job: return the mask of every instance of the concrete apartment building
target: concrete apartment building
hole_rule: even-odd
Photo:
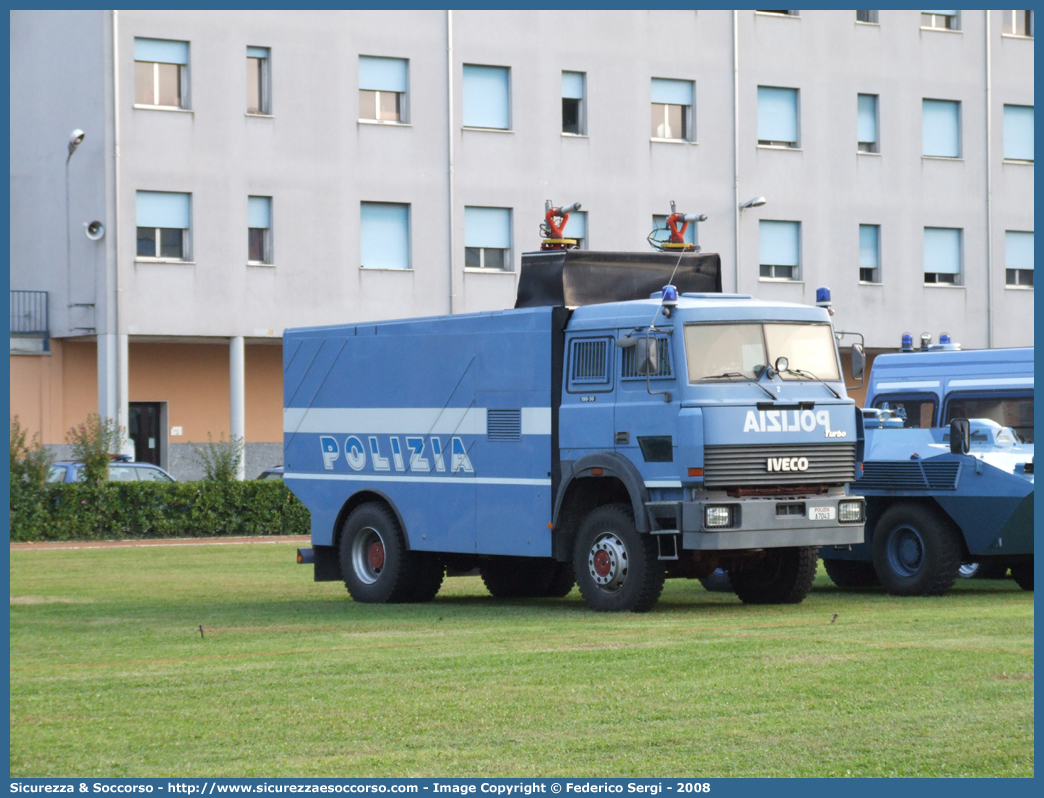
[[[721,253],[724,290],[811,304],[817,285],[832,287],[837,329],[862,332],[871,353],[897,347],[902,333],[948,332],[966,348],[1025,346],[1033,343],[1033,16],[1031,11],[881,11],[637,11],[11,12],[11,413],[54,446],[91,411],[118,419],[135,440],[137,456],[191,477],[190,444],[239,434],[247,443],[246,477],[282,460],[282,331],[289,327],[511,308],[522,252],[537,249],[545,199],[584,205],[567,231],[591,249],[643,251],[655,218],[678,210],[708,214],[697,235],[704,250]]]

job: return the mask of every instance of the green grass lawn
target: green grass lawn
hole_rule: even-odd
[[[1033,776],[1033,594],[1020,591],[1011,580],[963,582],[947,597],[899,600],[877,592],[853,593],[836,590],[822,572],[811,595],[801,606],[746,607],[730,594],[708,593],[697,582],[669,581],[658,607],[648,615],[606,615],[589,612],[576,591],[564,600],[494,601],[476,576],[449,579],[432,605],[355,605],[339,583],[312,583],[310,567],[294,564],[292,544],[11,552],[11,776],[32,776],[837,776]]]

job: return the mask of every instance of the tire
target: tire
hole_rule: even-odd
[[[699,579],[704,589],[710,592],[733,592],[732,584],[728,573],[725,569],[719,568],[707,576]]]
[[[764,557],[747,565],[741,570],[731,570],[730,576],[735,594],[746,604],[797,604],[804,600],[810,590],[816,574],[818,559],[817,547],[787,547],[766,550]]]
[[[550,582],[544,594],[546,597],[555,598],[562,598],[568,595],[572,590],[576,582],[573,563],[555,562],[553,566],[553,571]]]
[[[949,521],[927,507],[909,503],[893,505],[884,512],[876,526],[873,538],[873,562],[879,579],[888,592],[894,595],[941,595],[950,590],[957,578],[962,558],[960,534]]]
[[[1033,563],[1031,559],[1030,561],[1017,563],[1011,566],[1011,573],[1018,586],[1024,590],[1032,592],[1034,588]]]
[[[988,562],[984,563],[962,564],[959,575],[963,578],[966,565],[973,565],[978,566],[971,578],[978,579],[1004,579],[1007,573],[1007,566],[1002,564]]]
[[[630,505],[615,504],[595,508],[585,519],[577,536],[574,552],[574,573],[581,595],[591,609],[601,612],[617,612],[622,611],[645,612],[655,607],[663,588],[666,572],[659,560],[656,541],[650,536],[638,534]]]
[[[427,603],[432,601],[440,590],[446,571],[443,561],[437,554],[428,552],[416,552],[412,554],[417,560],[417,573],[413,588],[407,601],[415,603]]]
[[[404,536],[395,517],[386,506],[378,503],[369,503],[360,506],[353,511],[343,527],[340,544],[339,557],[342,575],[349,593],[355,601],[363,603],[398,603],[412,600],[417,583],[418,561],[414,553],[407,549]]]
[[[958,570],[958,577],[962,579],[966,579],[981,578],[979,574],[982,567],[980,563],[962,563]]]
[[[880,583],[872,562],[849,560],[830,559],[823,561],[826,572],[829,577],[836,586],[842,588],[867,588],[879,586]]]
[[[541,597],[546,595],[552,576],[551,562],[543,559],[524,557],[494,557],[482,562],[480,566],[480,575],[487,589],[495,598],[518,598]]]

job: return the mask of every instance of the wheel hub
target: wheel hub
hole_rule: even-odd
[[[368,551],[368,562],[371,568],[378,572],[383,567],[385,556],[383,544],[380,540],[375,540],[370,545]]]
[[[382,536],[374,527],[367,527],[360,530],[355,536],[352,542],[352,566],[355,577],[364,584],[373,584],[380,578],[386,559],[386,551]]]
[[[592,579],[601,589],[611,592],[619,590],[627,579],[629,560],[627,550],[622,541],[614,533],[606,532],[597,536],[590,549],[588,559],[589,573]]]
[[[906,577],[914,576],[921,569],[924,559],[924,543],[919,531],[911,527],[902,527],[894,531],[889,541],[888,552],[889,563],[894,571],[901,576]]]

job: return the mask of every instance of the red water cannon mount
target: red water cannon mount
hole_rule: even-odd
[[[676,204],[672,199],[671,204],[671,213],[666,220],[669,237],[666,241],[656,237],[657,232],[662,232],[663,228],[656,228],[646,237],[652,247],[660,251],[691,252],[699,252],[699,246],[685,241],[685,234],[689,224],[704,221],[708,218],[705,214],[683,214],[676,211]]]
[[[578,244],[577,240],[565,238],[563,234],[571,212],[578,212],[582,205],[578,202],[568,206],[554,207],[551,200],[545,200],[545,218],[540,227],[540,233],[543,240],[541,246],[541,251],[576,249]]]

